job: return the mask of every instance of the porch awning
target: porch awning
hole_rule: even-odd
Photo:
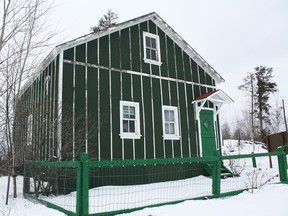
[[[213,103],[214,104],[214,108],[213,108],[215,117],[218,113],[219,113],[220,109],[223,104],[228,103],[234,102],[230,97],[221,90],[217,90],[205,93],[206,94],[201,95],[193,100],[192,103],[194,106],[195,115],[195,119],[198,120],[199,118],[200,111],[203,109],[206,102],[207,101],[209,101]],[[214,119],[215,120],[217,118],[214,118]]]
[[[225,103],[229,103],[234,102],[227,94],[222,91],[222,90],[219,89],[211,92],[208,92],[196,98],[192,101],[192,104],[205,101],[210,101],[215,105],[220,106]]]

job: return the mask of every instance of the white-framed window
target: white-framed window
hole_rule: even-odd
[[[166,139],[180,140],[179,130],[178,111],[178,107],[172,106],[162,106],[162,110],[163,128],[163,138]]]
[[[127,101],[120,101],[120,137],[123,139],[140,139],[141,135],[140,134],[140,122],[139,107],[139,103],[135,102]]]
[[[32,144],[33,127],[33,116],[31,113],[28,117],[27,124],[27,146],[31,146]]]
[[[160,51],[160,43],[159,36],[157,35],[146,32],[143,32],[144,50],[144,62],[152,64],[160,65],[162,64],[161,60]]]

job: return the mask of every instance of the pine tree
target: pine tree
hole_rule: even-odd
[[[107,14],[103,15],[98,21],[98,22],[97,26],[91,27],[91,31],[96,32],[98,32],[107,28],[115,26],[117,24],[116,21],[118,18],[118,14],[114,13],[110,8],[107,12]]]
[[[249,92],[253,99],[250,103],[253,103],[253,108],[252,112],[258,122],[259,130],[259,140],[263,141],[267,133],[266,128],[265,130],[265,125],[270,125],[271,123],[269,115],[269,111],[271,107],[269,103],[270,94],[277,91],[277,84],[274,82],[272,82],[273,74],[273,68],[264,66],[254,67],[254,73],[250,73],[243,79],[244,83],[243,85],[239,86],[239,89],[245,91]]]

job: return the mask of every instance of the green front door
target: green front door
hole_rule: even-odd
[[[214,153],[216,149],[215,132],[214,118],[213,111],[209,110],[201,110],[200,115],[201,130],[202,148],[202,156],[212,156]]]

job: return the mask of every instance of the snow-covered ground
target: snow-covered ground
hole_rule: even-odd
[[[258,175],[258,187],[261,182],[266,184],[259,190],[254,190],[253,193],[249,192],[245,192],[233,197],[221,199],[217,199],[193,201],[186,201],[179,204],[162,206],[162,207],[149,208],[124,215],[137,216],[168,216],[177,214],[182,216],[194,214],[208,215],[233,214],[233,216],[244,215],[259,215],[263,216],[268,215],[287,216],[287,211],[285,208],[288,197],[288,185],[276,184],[280,180],[276,176],[278,172],[277,159],[273,157],[273,169],[269,169],[269,160],[266,158],[256,158],[257,165],[257,169],[253,169],[251,159],[242,159],[239,163],[245,168],[239,178],[229,178],[222,181],[221,185],[222,191],[230,191],[236,187],[243,188],[248,186],[256,175],[246,176],[256,170]],[[112,210],[121,209],[123,205],[126,207],[136,207],[142,204],[140,199],[144,197],[145,205],[152,204],[157,198],[159,202],[168,202],[180,196],[187,196],[192,190],[195,196],[207,195],[211,195],[211,179],[203,176],[179,181],[177,181],[177,188],[168,194],[161,192],[156,188],[162,188],[161,183],[146,185],[141,185],[136,187],[126,186],[121,188],[121,194],[117,194],[118,188],[114,186],[108,186],[96,189],[90,190],[88,194],[92,197],[97,195],[101,203],[97,203],[97,208],[94,200],[90,198],[90,212],[100,212],[108,209]],[[18,190],[19,194],[17,199],[12,199],[12,192],[10,191],[9,205],[5,206],[5,197],[6,193],[7,177],[0,177],[0,216],[30,216],[39,215],[44,216],[48,215],[59,216],[64,214],[55,210],[47,208],[43,205],[34,203],[23,198],[22,191],[22,177],[18,177]],[[225,142],[225,147],[222,154],[245,154],[249,153],[254,149],[251,144],[242,142],[240,144],[232,139]],[[71,193],[70,195],[61,197],[50,199],[53,203],[62,202],[70,203],[69,199],[75,200],[75,194]],[[259,145],[257,145],[254,152],[267,152]],[[194,184],[201,181],[201,191],[198,184],[193,188],[187,186],[196,185]],[[141,196],[135,196],[134,191],[142,192]],[[169,182],[168,188],[173,187],[174,182]],[[271,179],[273,184],[270,182],[265,183],[267,179]],[[117,205],[106,205],[109,203],[117,203]],[[113,195],[106,194],[102,192],[108,192]],[[227,167],[229,162],[225,161]],[[198,193],[195,189],[199,188]],[[122,193],[125,189],[125,194]]]

